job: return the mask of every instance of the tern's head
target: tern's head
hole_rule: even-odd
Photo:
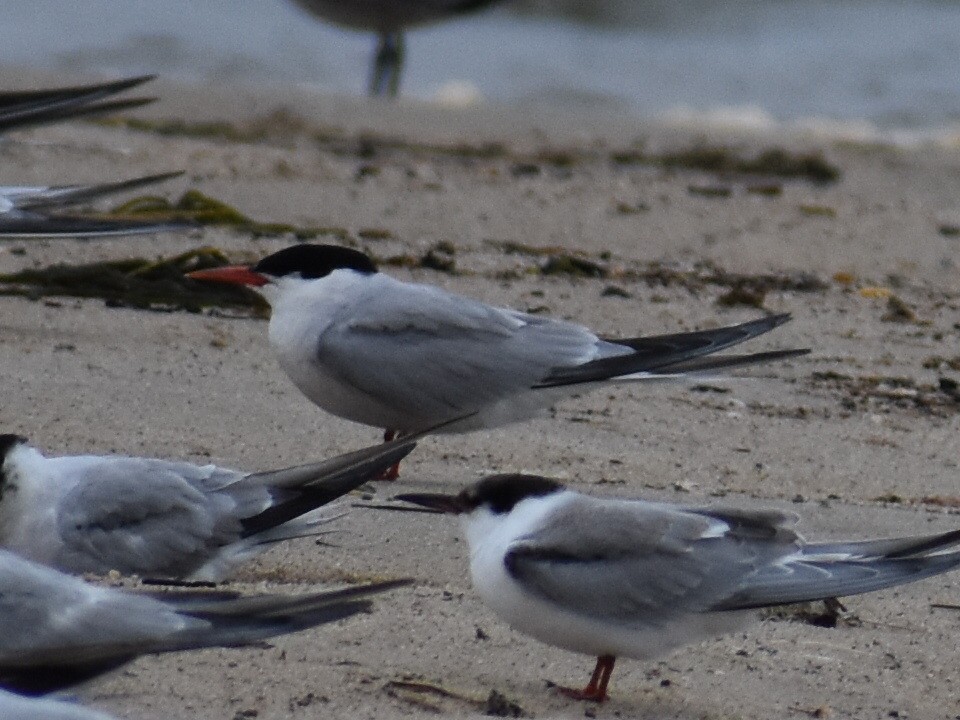
[[[540,476],[519,474],[500,474],[487,477],[469,486],[456,495],[432,494],[404,494],[396,498],[446,513],[461,514],[472,514],[477,511],[485,511],[494,515],[507,515],[524,500],[549,496],[567,489],[560,482]]]
[[[362,252],[349,248],[332,245],[298,244],[269,255],[252,266],[231,266],[195,271],[187,274],[193,279],[248,285],[259,288],[279,283],[285,280],[320,280],[339,270],[350,271],[367,276],[378,271],[371,258]]]
[[[12,465],[12,458],[15,452],[18,448],[26,446],[26,439],[20,436],[12,434],[0,434],[0,501],[2,501],[5,492],[13,483],[16,470]]]

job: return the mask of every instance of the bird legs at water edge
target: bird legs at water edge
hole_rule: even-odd
[[[369,86],[369,95],[377,97],[385,96],[396,97],[399,91],[400,77],[404,61],[405,49],[403,34],[399,32],[383,32],[378,37],[378,43]]]

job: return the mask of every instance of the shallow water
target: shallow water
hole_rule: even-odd
[[[923,0],[743,0],[519,0],[482,13],[410,33],[404,93],[429,99],[454,80],[484,98],[502,102],[539,102],[558,106],[597,105],[629,109],[645,116],[669,114],[757,121],[813,118],[888,128],[935,128],[960,122],[960,2]],[[305,83],[325,92],[360,93],[365,86],[373,37],[317,23],[286,0],[153,0],[149,3],[96,0],[37,0],[5,4],[0,32],[0,63],[116,74],[153,72],[185,79]]]

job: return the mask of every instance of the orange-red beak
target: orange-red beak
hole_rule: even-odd
[[[226,266],[222,267],[195,271],[185,274],[190,278],[195,280],[247,285],[255,287],[260,287],[269,283],[269,278],[261,274],[254,272],[249,266]]]

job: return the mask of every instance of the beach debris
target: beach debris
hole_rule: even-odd
[[[227,256],[218,248],[202,247],[173,256],[156,259],[136,258],[102,261],[76,265],[57,264],[41,268],[32,268],[0,275],[0,295],[27,297],[33,299],[56,297],[102,298],[108,307],[125,307],[167,312],[181,310],[197,313],[209,308],[224,308],[241,311],[255,317],[268,317],[270,307],[259,294],[245,287],[198,282],[185,277],[185,273],[229,264]]]
[[[851,627],[858,627],[863,624],[859,617],[849,611],[838,598],[828,598],[824,600],[771,607],[762,611],[762,618],[776,621],[799,622],[817,627],[828,628],[835,628],[840,626]]]
[[[945,417],[960,413],[960,384],[951,378],[941,377],[936,384],[920,383],[909,377],[901,377],[870,375],[855,377],[832,371],[812,373],[811,378],[812,385],[829,387],[841,395],[841,403],[845,409],[864,411],[886,408],[915,409],[937,417]]]
[[[545,262],[541,264],[539,270],[542,275],[564,275],[578,277],[602,278],[607,276],[607,269],[600,264],[584,257],[566,252],[548,256]]]
[[[506,696],[494,689],[485,697],[472,693],[449,689],[440,684],[408,676],[403,678],[388,681],[384,686],[384,690],[391,696],[415,706],[435,712],[443,712],[442,700],[452,700],[480,711],[489,716],[522,718],[530,716],[518,703],[509,700]]]
[[[751,287],[749,283],[741,283],[734,286],[724,294],[717,298],[717,304],[723,307],[745,306],[763,310],[763,305],[767,290],[762,287]]]
[[[688,185],[687,190],[692,195],[696,195],[705,197],[722,199],[732,197],[733,191],[730,186],[722,185]]]
[[[799,211],[804,215],[813,217],[836,218],[837,216],[837,211],[834,207],[818,204],[806,203],[798,206]]]
[[[411,269],[427,269],[454,275],[458,274],[454,258],[455,248],[450,242],[442,241],[432,246],[427,252],[418,257],[406,253],[385,257],[378,257],[371,255],[377,264],[393,267],[399,267]]]
[[[287,223],[267,223],[253,220],[229,204],[209,196],[196,189],[188,189],[173,203],[163,197],[152,195],[139,196],[114,207],[106,213],[106,217],[121,217],[128,220],[139,220],[159,222],[189,221],[204,226],[223,226],[257,237],[272,237],[290,234],[297,240],[310,240],[325,235],[331,235],[341,241],[349,240],[349,233],[341,228],[313,227],[303,227]]]
[[[769,148],[752,157],[743,155],[731,148],[717,146],[699,145],[689,149],[662,153],[647,153],[642,150],[617,151],[611,154],[610,159],[615,165],[655,165],[665,168],[707,171],[720,174],[761,175],[795,179],[804,179],[819,183],[835,182],[842,176],[839,168],[828,162],[820,152],[791,152],[781,148]]]
[[[896,295],[892,294],[888,297],[887,306],[887,310],[881,317],[881,321],[887,322],[910,323],[917,323],[918,319],[915,312],[906,302]]]
[[[160,135],[249,144],[266,142],[288,144],[303,138],[336,155],[383,161],[394,155],[443,158],[469,163],[477,161],[507,161],[506,172],[519,177],[539,175],[546,168],[554,171],[565,170],[590,162],[608,162],[618,167],[641,165],[676,170],[693,170],[726,175],[763,176],[826,183],[835,182],[841,178],[841,170],[816,151],[792,151],[782,148],[768,148],[758,153],[746,152],[728,147],[698,144],[691,148],[661,152],[647,152],[639,146],[610,151],[594,149],[582,150],[547,146],[531,151],[515,151],[501,142],[482,141],[478,142],[426,143],[364,131],[351,136],[340,128],[316,126],[302,116],[282,107],[241,124],[229,121],[187,122],[179,119],[163,120],[120,118],[98,121],[104,125]],[[760,194],[780,194],[773,183],[754,183]]]

